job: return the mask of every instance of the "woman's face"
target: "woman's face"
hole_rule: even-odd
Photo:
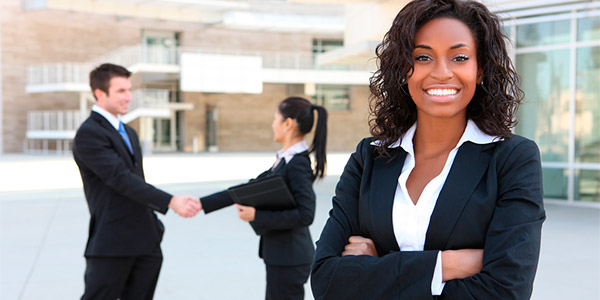
[[[418,30],[415,36],[415,48],[413,53],[414,69],[408,80],[408,89],[418,111],[417,118],[431,117],[436,118],[450,118],[459,117],[466,118],[466,108],[473,97],[480,74],[480,70],[477,64],[477,52],[475,40],[469,28],[463,22],[449,18],[437,18],[428,22]]]
[[[282,142],[285,135],[284,128],[284,122],[282,114],[280,113],[278,109],[276,109],[274,114],[274,118],[272,124],[272,128],[274,135],[274,141],[277,142]]]

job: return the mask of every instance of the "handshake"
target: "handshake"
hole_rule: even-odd
[[[180,216],[185,218],[189,218],[195,216],[202,208],[199,198],[191,196],[173,196],[170,201],[168,207],[174,211]]]

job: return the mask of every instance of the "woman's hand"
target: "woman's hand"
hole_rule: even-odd
[[[460,279],[472,276],[480,272],[482,268],[483,256],[483,249],[461,249],[459,250],[448,250],[442,251],[442,281],[444,282],[455,279]]]
[[[255,213],[256,209],[254,207],[241,205],[239,204],[234,204],[235,207],[237,211],[239,218],[244,221],[251,222],[249,221],[254,221],[255,217]]]
[[[373,241],[371,239],[358,236],[351,236],[349,239],[349,244],[346,245],[343,252],[342,251],[342,256],[351,255],[368,255],[378,257],[377,251]]]

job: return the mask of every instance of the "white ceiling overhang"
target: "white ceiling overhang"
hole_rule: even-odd
[[[27,10],[35,10],[52,9],[108,15],[119,17],[147,18],[172,21],[187,22],[194,22],[238,29],[292,32],[343,33],[344,29],[343,5],[334,3],[325,4],[307,3],[295,3],[286,1],[266,0],[24,0],[23,7]]]

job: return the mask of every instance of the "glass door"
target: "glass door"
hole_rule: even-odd
[[[172,128],[172,124],[174,124],[171,119],[167,118],[153,118],[153,150],[157,151],[164,152],[176,151],[176,143],[175,136],[173,133],[174,128]]]

